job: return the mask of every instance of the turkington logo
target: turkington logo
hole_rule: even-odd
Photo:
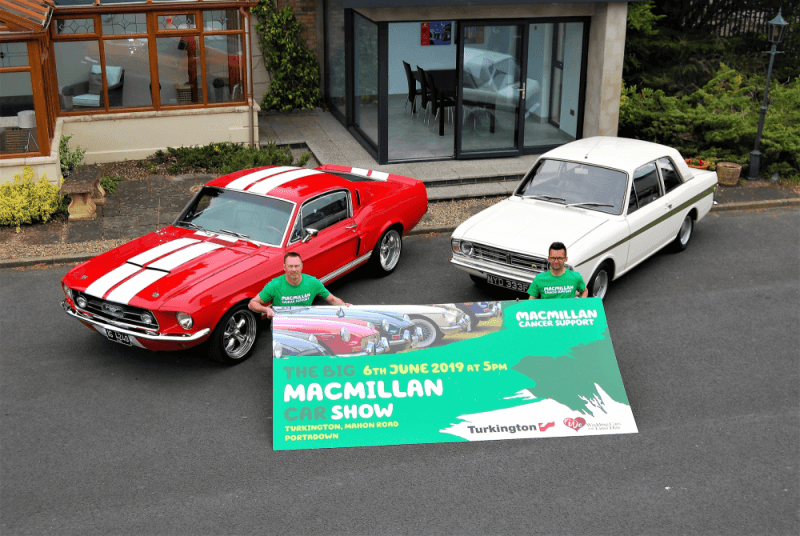
[[[516,313],[516,320],[520,328],[539,327],[566,326],[584,326],[593,325],[594,320],[598,318],[598,312],[594,309],[581,309],[576,312],[575,310],[537,311],[520,311]]]

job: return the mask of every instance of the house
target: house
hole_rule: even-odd
[[[539,153],[580,137],[616,134],[628,2],[511,0],[278,0],[279,8],[289,3],[304,26],[304,38],[320,60],[325,105],[380,164],[428,160],[469,159]],[[58,141],[62,135],[72,135],[71,146],[84,146],[88,163],[142,158],[168,146],[207,144],[212,141],[258,143],[257,104],[269,86],[269,76],[263,68],[250,2],[239,0],[112,0],[4,0],[0,14],[0,129],[0,182],[7,181],[26,164],[46,170],[50,178],[58,176]]]

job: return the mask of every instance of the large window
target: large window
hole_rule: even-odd
[[[0,154],[4,155],[34,153],[40,152],[33,91],[32,74],[30,66],[28,46],[27,42],[1,42],[0,47]]]
[[[75,18],[56,19],[52,27],[61,112],[66,113],[116,111],[120,109],[161,108],[226,104],[245,101],[243,27],[238,10],[184,10],[145,12],[139,13],[98,13]]]
[[[344,11],[342,7],[342,0],[331,0],[326,2],[325,25],[325,37],[326,41],[325,52],[327,59],[325,73],[328,103],[344,117],[346,114],[345,95],[346,91],[345,76],[345,57],[346,53],[345,42],[345,22]]]

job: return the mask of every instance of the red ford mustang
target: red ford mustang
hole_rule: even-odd
[[[326,165],[315,170],[291,167],[258,168],[229,174],[205,184],[172,225],[128,243],[71,269],[61,281],[66,297],[62,305],[66,313],[115,342],[154,350],[175,350],[188,348],[207,342],[207,351],[213,359],[229,365],[241,362],[251,354],[259,327],[258,317],[247,308],[247,303],[269,280],[283,273],[283,254],[292,251],[302,255],[305,272],[327,283],[369,262],[378,274],[392,273],[400,258],[403,236],[416,225],[428,209],[425,186],[418,180],[372,170]]]

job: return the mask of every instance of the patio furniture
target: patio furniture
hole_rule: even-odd
[[[414,76],[409,63],[403,61],[403,64],[407,79],[408,87],[408,97],[404,109],[408,106],[408,102],[412,102],[412,110],[411,112],[412,118],[415,111],[417,111],[416,104],[416,97],[422,94],[422,90],[417,87],[417,80]]]
[[[62,104],[64,111],[71,111],[74,106],[97,108],[103,108],[105,104],[103,98],[102,72],[100,65],[93,65],[88,76],[88,80],[65,86],[61,92],[63,97]],[[122,102],[125,69],[116,66],[106,66],[106,78],[109,102],[110,107],[122,107]]]

